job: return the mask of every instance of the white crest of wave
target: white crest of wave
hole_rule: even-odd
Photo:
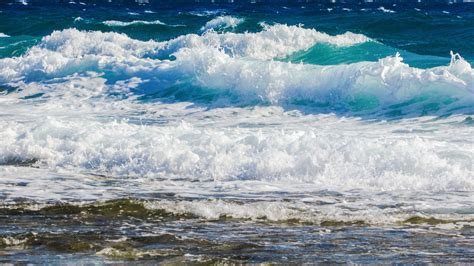
[[[123,34],[111,33],[104,33],[96,31],[91,32],[87,32],[70,29],[72,30],[56,31],[50,35],[43,38],[40,44],[29,49],[24,56],[18,57],[0,59],[0,82],[7,82],[22,79],[43,79],[53,77],[63,77],[70,74],[86,71],[96,71],[101,68],[122,68],[128,64],[130,67],[134,68],[133,60],[137,64],[143,56],[157,48],[158,44],[152,41],[146,42],[137,41],[130,38]]]
[[[297,100],[316,102],[344,103],[353,99],[359,95],[375,97],[380,105],[405,101],[424,93],[438,93],[466,100],[472,102],[474,91],[474,72],[470,64],[461,58],[456,59],[447,67],[439,67],[428,70],[413,68],[402,62],[402,58],[398,55],[381,59],[377,62],[363,62],[346,65],[320,66],[268,61],[258,61],[233,58],[226,54],[212,49],[182,49],[176,55],[178,59],[176,61],[181,71],[192,73],[196,76],[195,81],[199,86],[218,89],[223,88],[248,100],[262,99],[273,104]]]
[[[356,223],[362,221],[369,224],[399,224],[405,220],[416,215],[421,215],[420,213],[409,208],[380,208],[376,206],[387,203],[387,205],[404,204],[399,201],[395,203],[382,196],[372,195],[372,202],[377,202],[377,204],[368,204],[362,202],[354,199],[347,201],[343,200],[342,203],[338,203],[338,199],[325,197],[320,199],[329,205],[314,204],[313,200],[317,201],[319,197],[312,195],[311,201],[300,200],[294,201],[255,201],[243,202],[219,199],[201,200],[184,200],[178,201],[166,200],[145,202],[145,207],[151,209],[160,209],[177,215],[190,214],[207,219],[214,220],[229,217],[239,219],[243,219],[271,221],[295,221],[311,223],[336,222]],[[436,217],[439,219],[463,221],[474,224],[472,222],[473,215],[465,214],[441,214],[431,214],[427,217]],[[418,211],[423,209],[436,208],[438,203],[435,199],[427,197],[422,203],[409,202],[413,205],[418,205]],[[465,205],[462,207],[468,207],[469,203],[463,204],[456,203],[453,205]],[[344,198],[340,194],[339,199]],[[447,204],[447,199],[443,203]]]
[[[104,21],[103,24],[112,27],[124,27],[134,25],[167,25],[159,20],[149,21],[139,20],[135,20],[130,22],[126,22],[114,20],[107,20],[109,21]]]
[[[267,59],[308,48],[316,43],[321,42],[343,45],[366,40],[365,36],[348,33],[343,35],[333,36],[295,26],[275,25],[259,33],[225,34],[209,33],[202,35],[188,35],[165,42],[149,41],[145,42],[132,39],[123,34],[79,31],[73,29],[56,32],[44,38],[40,44],[31,48],[24,56],[0,59],[0,81],[7,82],[18,80],[40,80],[90,71],[99,72],[105,71],[124,79],[136,76],[140,78],[153,80],[160,87],[185,80],[195,85],[239,96],[242,101],[250,101],[261,100],[275,104],[300,100],[304,101],[341,103],[349,101],[359,95],[376,98],[380,105],[407,100],[426,92],[433,92],[466,100],[472,99],[474,91],[474,72],[470,64],[457,55],[453,55],[453,60],[449,66],[426,69],[413,68],[403,62],[400,56],[389,57],[381,59],[377,62],[363,62],[345,65],[321,66],[289,63],[255,59]],[[177,58],[173,61],[156,59],[156,56],[171,53]]]
[[[339,46],[349,46],[369,41],[370,39],[363,35],[349,32],[339,35],[332,36],[312,29],[306,29],[299,26],[291,26],[280,24],[265,27],[263,31],[255,33],[224,33],[208,32],[201,36],[192,34],[181,36],[166,43],[167,53],[177,51],[182,48],[205,47],[211,47],[222,50],[234,57],[251,57],[257,59],[266,60],[283,57],[287,56],[295,52],[308,49],[318,43],[324,43]]]
[[[135,72],[141,69],[145,70],[162,63],[158,60],[153,60],[148,56],[157,55],[169,55],[184,48],[219,49],[235,57],[249,57],[259,59],[270,59],[287,55],[300,50],[307,49],[319,42],[324,42],[339,45],[348,45],[369,40],[366,36],[349,33],[333,36],[296,26],[274,25],[259,33],[245,33],[241,34],[227,33],[221,34],[210,32],[201,36],[193,34],[182,36],[172,40],[164,42],[149,41],[145,42],[132,39],[124,34],[93,31],[89,32],[72,29],[54,32],[50,35],[43,38],[40,44],[29,49],[26,54],[20,57],[0,59],[0,81],[7,82],[17,79],[30,78],[45,78],[53,76],[63,76],[67,73],[71,73],[90,70],[94,71],[100,68],[128,69]]]
[[[224,10],[201,10],[197,11],[191,11],[186,14],[202,17],[207,16],[214,16],[220,14],[225,13]]]
[[[234,28],[236,27],[243,22],[244,22],[244,19],[231,16],[219,16],[207,22],[200,30],[204,32],[212,30],[220,30],[230,28]]]
[[[10,36],[0,32],[0,38],[3,38],[10,37]]]
[[[472,142],[447,141],[443,136],[417,137],[392,134],[390,130],[381,126],[363,128],[363,124],[356,123],[348,128],[358,127],[359,131],[341,131],[338,121],[324,124],[328,127],[293,127],[277,131],[273,128],[256,129],[235,127],[201,127],[185,123],[177,125],[155,126],[144,126],[123,122],[107,122],[83,118],[87,114],[81,111],[105,113],[105,94],[110,92],[125,93],[146,81],[152,81],[155,89],[167,83],[174,84],[186,81],[207,89],[231,94],[244,102],[259,100],[275,103],[296,100],[305,100],[344,104],[360,94],[372,94],[381,104],[398,103],[428,90],[472,102],[474,91],[474,73],[470,64],[454,53],[451,65],[424,70],[410,67],[398,56],[384,58],[376,62],[363,62],[346,65],[320,66],[260,60],[252,57],[253,52],[242,48],[240,56],[235,56],[212,45],[186,43],[189,37],[163,42],[133,40],[124,34],[65,30],[51,34],[29,50],[24,56],[0,59],[0,82],[11,82],[23,79],[20,93],[46,92],[45,105],[34,112],[40,116],[32,124],[3,119],[0,124],[0,165],[17,160],[39,159],[38,163],[50,169],[69,169],[73,172],[90,172],[118,177],[173,178],[226,181],[255,180],[271,182],[308,183],[319,188],[351,189],[448,191],[473,189]],[[322,37],[332,41],[339,38],[298,27],[275,25],[264,31],[249,36],[265,39],[265,34],[291,39],[296,31],[308,34],[315,40]],[[181,48],[175,50],[176,61],[160,60],[155,57],[171,44],[180,42]],[[133,112],[132,100],[119,102],[110,97],[110,111]],[[223,38],[238,38],[246,45],[248,34],[225,34]],[[81,77],[65,77],[71,73],[108,72],[102,77],[92,73]],[[43,114],[55,111],[53,116],[61,117],[67,111],[71,119],[49,118]],[[279,41],[269,41],[268,46],[280,51]],[[4,110],[14,110],[22,105],[6,104]],[[448,135],[466,134],[467,130],[454,130]],[[24,110],[15,114],[30,112],[33,105],[27,104]],[[308,44],[307,35],[302,37],[300,48]],[[371,133],[382,127],[381,134]],[[195,38],[207,38],[210,33]]]
[[[377,10],[381,11],[385,13],[396,13],[394,10],[388,9],[382,6],[377,9]]]

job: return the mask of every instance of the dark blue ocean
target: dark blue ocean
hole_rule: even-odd
[[[64,1],[0,0],[0,263],[70,264],[236,264],[281,263],[443,264],[474,263],[474,3],[398,1],[332,3],[308,1]]]

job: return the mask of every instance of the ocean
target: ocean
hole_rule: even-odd
[[[376,264],[474,263],[474,3],[326,3],[289,1],[269,2],[202,3],[179,1],[17,1],[0,1],[0,263],[64,264],[101,264],[156,263],[164,264],[345,263]]]

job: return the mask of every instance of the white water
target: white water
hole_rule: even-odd
[[[333,44],[347,44],[361,41],[361,37],[335,36],[325,35],[316,31],[277,25],[262,33],[249,36],[245,34],[221,34],[189,35],[166,42],[144,42],[131,39],[122,34],[94,32],[82,32],[75,30],[56,32],[45,38],[39,45],[32,48],[22,57],[0,59],[0,80],[7,83],[22,81],[28,82],[63,77],[76,73],[85,73],[89,71],[110,73],[107,78],[112,80],[136,77],[141,78],[146,93],[151,93],[160,88],[167,87],[177,82],[186,82],[191,85],[209,89],[219,95],[237,96],[242,103],[261,101],[275,104],[299,101],[347,105],[361,97],[375,99],[377,106],[381,107],[410,100],[417,96],[430,95],[437,97],[447,97],[457,101],[456,106],[467,108],[473,103],[474,73],[471,66],[459,56],[454,56],[450,66],[427,69],[417,69],[403,63],[400,56],[389,57],[381,59],[377,62],[363,62],[346,65],[322,66],[278,62],[260,59],[282,55],[285,46],[292,43],[282,44],[281,39],[276,43],[272,37],[283,29],[283,34],[295,34],[303,30],[310,36],[301,41],[296,40],[295,51],[306,48],[315,43],[326,42]],[[263,55],[255,54],[262,45],[252,41],[253,37],[263,41],[268,48]],[[173,61],[156,59],[158,55],[163,56],[171,53],[177,58]],[[251,46],[240,45],[244,41]],[[227,46],[228,51],[220,49]],[[235,49],[228,47],[233,45]]]
[[[122,27],[134,25],[167,25],[159,20],[151,21],[135,20],[130,22],[126,22],[113,20],[107,20],[109,21],[104,21],[103,24],[108,26],[115,27]]]
[[[201,28],[201,31],[206,32],[212,30],[221,30],[229,28],[234,28],[236,27],[243,22],[244,22],[244,19],[234,17],[230,16],[219,16],[207,22],[206,25]]]
[[[383,12],[386,13],[396,13],[394,10],[388,9],[382,6],[378,8],[378,10]]]
[[[239,218],[279,220],[298,219],[311,221],[336,220],[367,220],[374,223],[393,223],[419,213],[463,220],[471,216],[461,214],[473,203],[474,171],[473,127],[469,124],[474,92],[474,73],[469,63],[455,54],[450,65],[425,70],[410,67],[398,56],[383,58],[376,62],[362,62],[345,65],[321,66],[280,62],[271,60],[323,43],[339,46],[352,45],[371,40],[365,36],[349,33],[335,36],[295,26],[273,25],[258,33],[219,33],[191,34],[164,42],[134,40],[122,34],[68,30],[53,33],[20,57],[0,59],[0,82],[19,89],[0,97],[0,184],[5,202],[26,198],[42,202],[95,200],[144,195],[155,192],[171,192],[186,196],[211,196],[226,195],[236,198],[259,198],[265,201],[242,205],[231,201],[152,201],[148,207],[165,209],[175,213],[189,212],[210,220],[223,215]],[[345,111],[359,97],[375,98],[380,109],[421,97],[429,97],[421,104],[440,104],[438,114],[442,115],[457,107],[452,116],[440,119],[429,116],[419,116],[419,105],[409,104],[400,109],[405,113],[392,122],[364,114],[359,116]],[[323,190],[336,191],[349,197],[357,193],[357,211],[343,211],[350,203],[344,202],[321,209],[308,203],[301,193],[315,193]],[[193,96],[186,100],[141,102],[136,98],[143,94],[149,95],[171,86]],[[384,211],[372,205],[371,197],[376,197],[375,202],[406,203],[407,209],[394,208]],[[321,113],[313,108],[313,103],[329,103],[336,114]],[[426,200],[436,194],[448,210],[443,216],[435,202]],[[200,94],[212,93],[220,96],[210,102],[199,102]],[[282,194],[299,199],[287,202],[274,199]],[[13,166],[33,160],[35,168]],[[202,89],[194,92],[184,85],[196,86]],[[341,197],[327,196],[321,200],[334,200]],[[290,103],[298,100],[305,102],[295,106]],[[175,60],[163,59],[173,53]],[[455,103],[442,101],[456,98]]]

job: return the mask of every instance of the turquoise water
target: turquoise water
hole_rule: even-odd
[[[474,25],[474,4],[411,4],[225,3],[215,4],[156,1],[140,4],[107,3],[100,1],[2,1],[0,11],[0,263],[125,263],[215,264],[234,263],[472,263],[474,216],[474,134],[473,125],[474,105]]]

